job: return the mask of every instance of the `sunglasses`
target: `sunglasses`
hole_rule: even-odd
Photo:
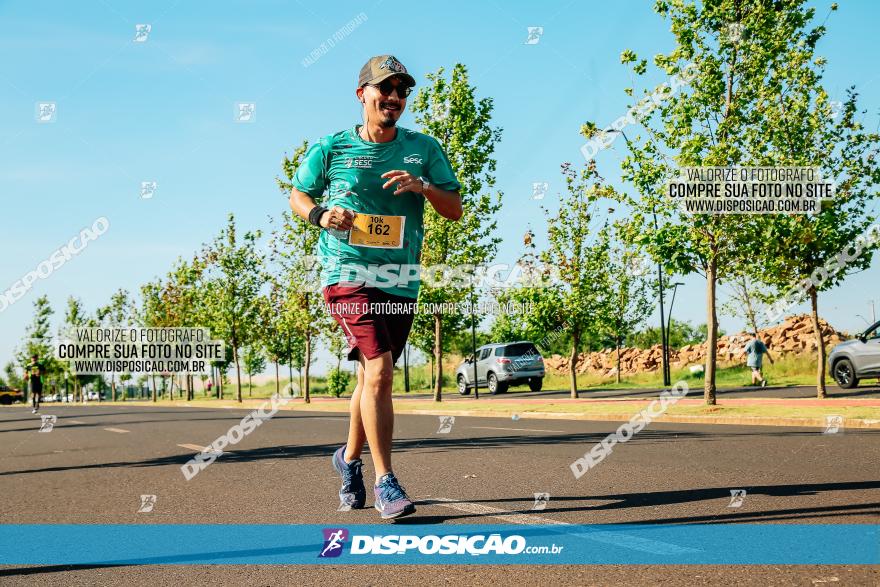
[[[394,91],[396,90],[398,98],[404,99],[411,94],[412,88],[402,83],[400,83],[395,87],[390,80],[387,79],[378,84],[365,84],[377,88],[382,95],[387,97]]]

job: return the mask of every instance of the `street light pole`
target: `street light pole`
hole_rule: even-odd
[[[677,282],[672,285],[673,289],[672,298],[670,303],[669,314],[667,322],[667,332],[671,334],[671,329],[672,311],[674,303],[677,287],[684,284],[681,282]]]
[[[476,344],[475,325],[475,307],[474,301],[473,290],[472,288],[471,297],[471,310],[472,342],[473,364],[474,389],[475,393],[475,399],[479,399],[479,386],[477,376]]]
[[[684,284],[681,282],[677,282],[672,284],[673,288],[672,296],[669,309],[669,312],[666,330],[667,336],[667,353],[668,353],[669,341],[671,337],[671,330],[672,312],[674,304],[677,287]],[[668,354],[667,356],[667,368],[669,371],[669,377],[670,383],[667,383],[667,385],[671,384],[671,369],[668,364]]]
[[[663,271],[662,263],[658,261],[657,267],[658,273],[658,283],[661,329],[662,363],[664,387],[669,387],[671,384],[668,356],[668,342],[664,306],[664,294]],[[655,230],[659,230],[656,212],[652,206],[652,213],[655,226]]]
[[[405,392],[410,393],[410,385],[408,365],[408,355],[407,348],[408,344],[405,343],[403,351],[404,363]]]

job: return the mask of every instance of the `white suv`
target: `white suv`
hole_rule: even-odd
[[[860,379],[871,377],[880,377],[880,322],[877,322],[854,339],[843,342],[835,346],[829,354],[828,361],[831,374],[840,387],[848,389],[858,386]]]
[[[534,344],[528,341],[517,341],[519,342],[484,345],[476,350],[476,374],[478,383],[486,387],[491,394],[505,393],[510,385],[528,384],[531,391],[541,391],[545,370],[543,359]],[[474,386],[474,361],[469,357],[459,365],[456,371],[458,390],[461,395],[468,395]]]

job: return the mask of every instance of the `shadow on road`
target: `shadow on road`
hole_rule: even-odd
[[[562,502],[578,502],[595,500],[612,502],[598,505],[581,505],[573,507],[548,507],[538,513],[529,509],[511,510],[516,513],[536,513],[540,515],[556,513],[588,512],[688,504],[711,500],[725,500],[731,498],[730,487],[717,487],[655,492],[553,497],[550,506]],[[871,515],[880,515],[880,503],[871,503],[758,511],[737,510],[721,514],[666,518],[652,517],[626,523],[637,524],[694,524],[746,522],[766,522],[778,520],[788,520],[858,514]],[[792,497],[814,495],[824,492],[839,491],[859,491],[880,489],[880,481],[868,481],[778,485],[739,487],[747,491],[747,499],[759,495],[774,497]],[[533,496],[518,498],[470,499],[468,503],[514,503],[533,504]],[[453,519],[491,517],[493,514],[481,514],[459,513],[446,516],[433,516],[443,521]],[[418,517],[413,517],[409,523],[418,523]]]

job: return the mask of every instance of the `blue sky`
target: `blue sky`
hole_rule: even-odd
[[[464,62],[480,95],[495,98],[495,124],[505,129],[498,151],[498,186],[504,193],[504,205],[498,217],[502,245],[498,261],[513,262],[521,252],[521,238],[527,224],[541,234],[545,227],[539,205],[551,206],[562,186],[559,165],[566,160],[581,164],[579,126],[587,119],[606,125],[625,112],[629,71],[618,62],[621,50],[629,48],[646,57],[671,48],[668,24],[653,13],[651,1],[589,2],[297,2],[115,2],[106,0],[71,3],[0,1],[0,202],[3,214],[0,290],[5,290],[99,216],[110,219],[111,229],[48,278],[38,281],[24,297],[0,313],[0,365],[9,360],[31,316],[33,300],[47,293],[60,319],[68,295],[81,297],[91,312],[120,287],[136,292],[146,280],[165,273],[178,256],[188,256],[220,228],[228,211],[235,212],[243,228],[264,228],[288,206],[275,184],[283,154],[302,142],[351,126],[361,119],[354,93],[359,68],[370,55],[395,54],[421,83],[426,72]],[[828,22],[828,34],[818,48],[829,61],[825,84],[833,99],[843,99],[846,87],[856,85],[872,126],[877,124],[880,90],[876,61],[880,46],[877,3],[845,1]],[[880,260],[874,266],[820,297],[820,312],[841,330],[863,328],[872,295],[880,314]],[[705,281],[695,276],[681,279],[674,317],[705,323]],[[360,12],[367,19],[315,63],[305,68],[301,60]],[[622,153],[619,146],[597,156],[601,171],[614,178]],[[52,101],[58,106],[55,123],[36,123],[35,103]],[[234,122],[236,102],[256,103],[254,123]],[[551,191],[543,202],[532,201],[532,182],[549,182]],[[528,26],[545,27],[538,44],[525,44]],[[146,42],[133,43],[136,24],[151,24]],[[142,181],[158,182],[152,199],[139,198]],[[741,328],[741,321],[722,315],[722,327],[729,332]],[[400,124],[416,128],[409,112]],[[823,18],[830,2],[816,4]]]

